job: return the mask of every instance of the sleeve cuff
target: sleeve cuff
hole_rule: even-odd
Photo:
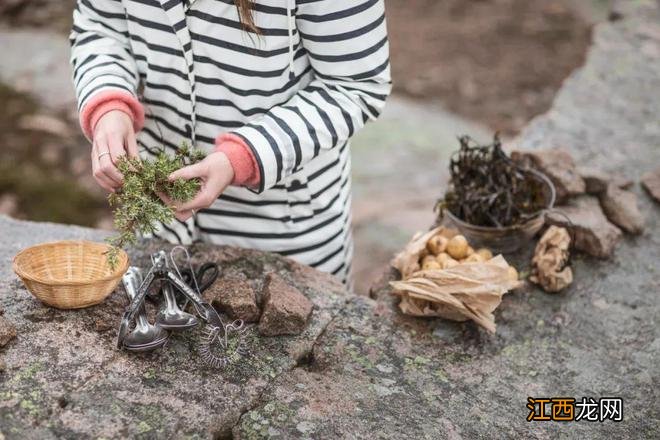
[[[101,117],[110,111],[119,110],[129,115],[133,122],[134,130],[137,132],[141,130],[144,124],[144,109],[141,103],[131,94],[124,92],[113,90],[111,91],[105,91],[98,94],[90,99],[80,113],[80,124],[85,135],[88,139],[92,139],[94,130],[97,122],[101,119]]]
[[[240,186],[245,186],[253,188],[259,186],[261,178],[257,163],[250,149],[245,143],[241,137],[228,133],[216,137],[216,151],[224,153],[228,158],[234,170],[234,179],[231,185]]]

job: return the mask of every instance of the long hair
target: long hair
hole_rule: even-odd
[[[245,31],[251,32],[256,34],[260,34],[260,29],[255,25],[253,11],[253,6],[254,0],[235,0],[236,8],[237,6],[240,21]]]

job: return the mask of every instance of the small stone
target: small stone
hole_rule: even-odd
[[[586,193],[594,195],[599,195],[604,193],[609,185],[612,184],[619,188],[624,189],[630,188],[634,184],[632,180],[618,174],[607,173],[597,169],[588,167],[578,167],[578,172],[583,179],[586,186]]]
[[[0,316],[0,347],[4,347],[6,345],[17,335],[15,326],[3,316]]]
[[[648,172],[642,175],[641,181],[643,188],[648,192],[650,196],[658,202],[660,202],[660,167]]]
[[[273,273],[269,273],[266,279],[264,290],[264,306],[258,329],[261,334],[266,336],[287,335],[296,335],[301,333],[306,326],[309,317],[312,311],[312,303],[296,288],[288,284],[279,276]]]
[[[246,322],[255,322],[259,320],[260,313],[255,292],[244,274],[240,273],[229,273],[217,280],[204,294],[205,299],[221,310],[226,313],[234,319],[240,319]]]
[[[644,229],[644,217],[638,207],[636,195],[632,192],[621,189],[610,183],[605,193],[601,195],[600,200],[602,208],[608,219],[626,232],[637,235],[642,233]]]
[[[606,219],[597,198],[590,196],[582,196],[571,200],[567,205],[557,207],[554,211],[549,213],[547,218],[549,223],[563,227],[573,231],[576,249],[598,258],[607,258],[611,256],[617,243],[622,235],[621,230]]]
[[[557,199],[557,203],[561,203],[569,197],[585,193],[586,185],[583,179],[578,172],[572,157],[568,151],[558,148],[547,149],[516,151],[512,151],[511,158],[515,161],[538,170],[545,174],[555,185]]]

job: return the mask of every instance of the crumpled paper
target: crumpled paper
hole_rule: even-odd
[[[414,316],[439,317],[457,321],[472,320],[494,334],[496,330],[493,312],[499,305],[504,294],[519,285],[518,279],[511,276],[510,266],[500,254],[485,262],[463,263],[447,269],[420,270],[419,259],[425,251],[428,240],[438,234],[450,238],[457,234],[456,230],[440,226],[424,234],[419,234],[393,259],[392,264],[402,274],[402,280],[390,282],[395,294],[401,296],[400,308],[403,313]]]
[[[566,265],[568,261],[571,238],[567,230],[564,228],[556,226],[551,226],[543,235],[537,244],[532,261],[532,270],[529,280],[534,283],[540,285],[546,292],[558,292],[562,290],[572,283],[573,279],[573,275],[571,267]]]

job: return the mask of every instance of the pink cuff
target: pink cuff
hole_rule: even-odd
[[[114,90],[111,90],[99,93],[90,99],[80,113],[80,123],[84,133],[88,139],[92,139],[96,124],[103,115],[113,110],[120,110],[127,114],[131,117],[136,132],[142,129],[144,122],[144,109],[141,103],[130,93]]]
[[[261,180],[260,172],[254,156],[251,150],[241,137],[230,133],[226,133],[216,137],[216,151],[224,153],[228,158],[234,170],[234,179],[231,185],[239,186],[258,187]]]

